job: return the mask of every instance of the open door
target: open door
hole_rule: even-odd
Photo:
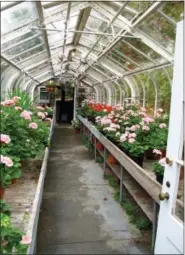
[[[156,238],[155,249],[154,254],[184,254],[183,245],[183,218],[179,216],[178,212],[178,208],[180,205],[183,209],[184,204],[183,201],[177,200],[177,196],[180,186],[184,184],[180,182],[180,171],[184,171],[183,167],[183,163],[182,156],[184,143],[183,138],[183,106],[183,91],[184,86],[183,83],[183,20],[177,24],[176,45],[175,45],[174,68],[174,74],[172,86],[171,106],[170,113],[169,131],[168,138],[166,162],[165,168],[164,179],[161,193],[159,197],[161,201],[158,221],[158,225]]]

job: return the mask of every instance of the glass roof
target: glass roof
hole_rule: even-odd
[[[126,75],[132,74],[134,83],[137,79],[134,76],[134,72],[138,71],[145,72],[149,67],[151,71],[159,67],[163,70],[169,70],[169,65],[173,63],[174,46],[176,30],[176,24],[181,20],[184,9],[184,1],[159,2],[151,1],[106,1],[92,2],[74,1],[69,2],[63,1],[1,1],[1,55],[3,59],[3,68],[2,72],[6,72],[6,65],[14,65],[34,79],[40,82],[67,72],[71,72],[77,78],[81,73],[88,74],[86,80],[91,84],[97,84],[100,79],[106,82],[108,78],[119,77],[121,86],[123,86]],[[103,61],[108,61],[109,65],[103,65]]]

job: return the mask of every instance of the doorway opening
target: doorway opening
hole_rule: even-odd
[[[56,120],[58,124],[67,123],[71,123],[72,119],[73,121],[74,103],[74,88],[70,86],[67,86],[67,83],[65,86],[63,85],[57,87],[59,96],[60,98],[56,100]]]

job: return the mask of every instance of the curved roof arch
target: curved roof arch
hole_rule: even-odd
[[[25,83],[23,79],[15,84],[33,93],[33,87],[38,85],[52,78],[61,79],[67,74],[70,74],[73,80],[77,81],[82,75],[87,76],[84,80],[99,91],[99,97],[101,93],[105,97],[110,104],[113,101],[122,101],[127,97],[137,98],[142,94],[144,104],[146,96],[144,81],[143,83],[137,74],[144,73],[148,76],[148,71],[152,71],[160,69],[166,75],[169,85],[171,84],[171,74],[169,70],[173,65],[173,59],[176,25],[181,20],[184,9],[184,1],[147,1],[143,2],[129,1],[118,2],[114,1],[85,2],[81,1],[52,1],[48,2],[42,1],[15,1],[10,3],[1,1],[1,58],[3,62],[12,67],[10,72],[12,77],[5,81],[5,77],[8,77],[7,71],[3,70],[2,75],[4,79],[2,83],[2,87],[10,88],[18,76],[23,74],[31,80]],[[101,85],[102,83],[106,92],[101,92]],[[136,77],[138,84],[132,80]],[[154,78],[153,83],[157,83]]]

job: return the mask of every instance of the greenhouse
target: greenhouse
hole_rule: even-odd
[[[184,254],[183,234],[184,230],[184,116],[183,48],[184,1],[29,1],[1,1],[1,134],[0,138],[1,150],[0,200],[1,228],[1,254],[163,254]]]

